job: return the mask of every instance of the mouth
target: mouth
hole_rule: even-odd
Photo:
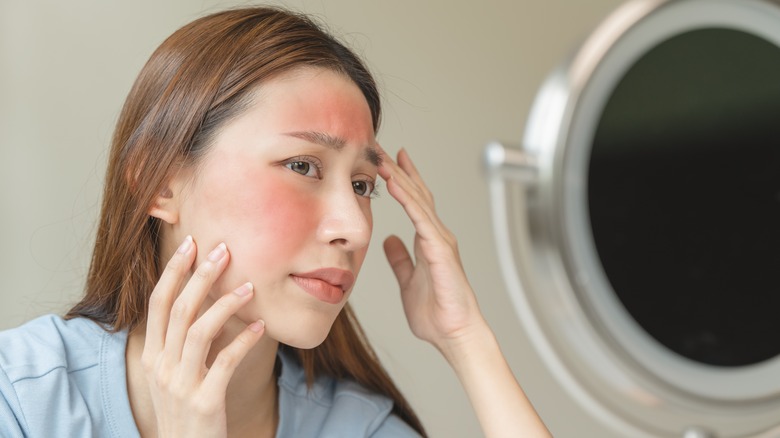
[[[341,303],[344,297],[354,283],[355,279],[354,275],[350,271],[334,268],[325,268],[315,270],[310,272],[290,274],[290,277],[305,291],[316,298],[324,302],[331,304],[337,304]]]

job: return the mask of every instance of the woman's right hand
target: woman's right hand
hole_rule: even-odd
[[[207,367],[207,358],[213,341],[229,318],[253,297],[252,285],[247,283],[220,298],[202,314],[198,316],[205,298],[228,263],[229,254],[224,243],[219,244],[196,269],[189,280],[184,284],[195,259],[196,248],[191,236],[187,237],[167,264],[150,298],[145,341],[141,362],[147,378],[156,416],[158,437],[227,437],[226,420],[226,392],[228,384],[237,366],[264,333],[264,323],[260,321],[251,324],[217,354],[211,365]]]

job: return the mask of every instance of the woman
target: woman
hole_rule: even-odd
[[[386,239],[384,248],[400,285],[405,312],[413,333],[439,349],[461,379],[487,436],[547,436],[547,431],[518,386],[478,308],[460,263],[455,239],[438,218],[429,192],[405,151],[399,152],[397,165],[375,141],[381,108],[374,79],[355,55],[304,17],[274,8],[246,8],[217,13],[195,21],[177,31],[155,51],[129,93],[112,142],[100,221],[84,298],[63,318],[48,315],[0,335],[0,436],[296,436],[425,436],[421,423],[375,357],[347,303],[368,247],[372,225],[370,200],[379,176],[387,181],[387,191],[402,205],[415,227],[415,262],[397,236]]]

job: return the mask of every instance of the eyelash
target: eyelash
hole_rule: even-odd
[[[307,177],[321,179],[322,177],[322,164],[318,158],[311,156],[295,156],[283,162],[283,165],[292,171]],[[353,183],[358,182],[362,182],[368,184],[370,188],[369,192],[365,195],[358,194],[358,196],[366,197],[372,199],[373,199],[379,196],[379,181],[375,181],[369,178],[354,180]],[[296,164],[300,164],[304,163],[314,167],[316,170],[316,175],[312,176],[309,176],[307,171],[305,175],[293,170],[292,166]]]

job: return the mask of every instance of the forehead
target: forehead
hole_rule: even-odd
[[[298,141],[321,145],[333,149],[339,150],[345,148],[360,151],[360,158],[375,165],[379,163],[371,112],[367,102],[360,89],[348,77],[329,70],[308,68],[290,72],[265,81],[253,90],[242,111],[220,128],[215,137],[206,161],[221,160],[227,157],[216,158],[226,153],[260,151],[279,151],[293,136]]]
[[[316,68],[301,68],[275,77],[261,84],[253,93],[253,103],[250,109],[255,111],[280,130],[291,132],[322,132],[333,137],[346,140],[348,143],[359,140],[363,143],[373,144],[375,134],[371,110],[365,97],[357,85],[349,78],[343,74],[326,69]]]

